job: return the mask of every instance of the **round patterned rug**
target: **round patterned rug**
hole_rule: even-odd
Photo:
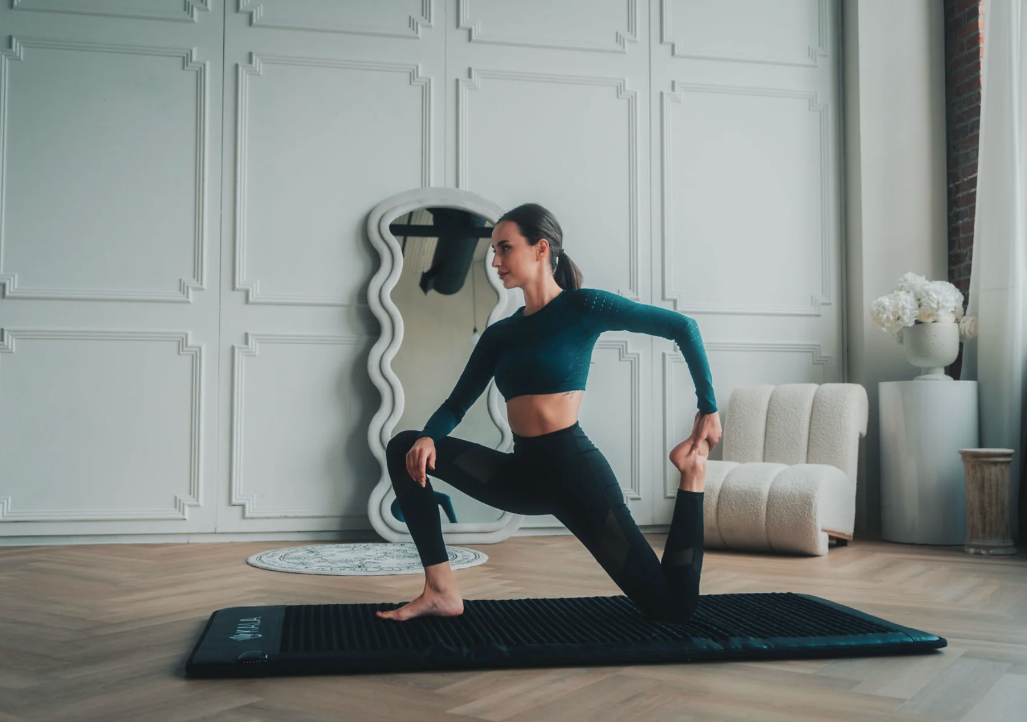
[[[341,575],[387,575],[424,573],[415,545],[411,542],[403,543],[370,543],[326,544],[292,547],[258,553],[248,558],[247,563],[255,567],[275,571],[306,574]],[[489,559],[485,554],[471,549],[446,546],[451,568],[455,570],[480,565]]]

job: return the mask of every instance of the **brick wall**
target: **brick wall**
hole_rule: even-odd
[[[946,113],[947,135],[949,281],[963,292],[965,305],[969,289],[975,210],[981,91],[981,63],[983,47],[984,0],[944,0],[946,79]],[[954,378],[959,378],[962,356],[947,371]]]

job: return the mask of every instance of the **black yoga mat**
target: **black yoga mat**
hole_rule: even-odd
[[[375,611],[398,608],[399,604],[294,605],[226,608],[213,613],[185,665],[190,677],[242,677],[299,674],[370,673],[522,667],[546,667],[672,663],[718,660],[750,660],[920,653],[944,647],[946,640],[930,633],[904,627],[818,597],[792,593],[704,595],[690,623],[649,621],[626,596],[496,600],[465,600],[463,615],[447,618],[426,617],[400,622],[376,618]]]

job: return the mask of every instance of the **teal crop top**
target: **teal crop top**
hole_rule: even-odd
[[[592,289],[563,290],[538,311],[525,317],[523,306],[512,315],[488,326],[482,334],[451,394],[430,418],[420,435],[437,440],[448,435],[457,425],[494,375],[497,387],[507,401],[521,395],[554,393],[585,389],[595,343],[602,332],[620,330],[648,334],[674,340],[684,357],[696,388],[699,411],[704,414],[715,413],[717,409],[709,366],[697,324],[693,319],[673,311],[633,301],[607,291]]]

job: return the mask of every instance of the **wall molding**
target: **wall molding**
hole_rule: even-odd
[[[368,337],[355,335],[337,335],[246,333],[246,345],[233,345],[231,442],[230,506],[243,506],[243,518],[275,519],[296,518],[339,518],[338,514],[325,513],[325,509],[262,509],[258,507],[256,494],[245,491],[243,474],[245,409],[245,359],[259,357],[261,345],[332,345],[359,346]]]
[[[600,339],[595,344],[595,349],[609,349],[618,351],[618,361],[630,363],[630,396],[631,400],[629,425],[630,433],[630,483],[628,488],[622,487],[625,499],[638,500],[642,499],[641,482],[642,478],[641,465],[641,427],[642,411],[641,356],[639,351],[632,351],[628,340]]]
[[[247,174],[249,110],[248,106],[250,77],[261,76],[266,65],[282,65],[379,72],[394,72],[409,75],[410,86],[421,89],[421,139],[422,143],[421,172],[421,187],[430,187],[433,161],[432,150],[434,132],[432,115],[433,99],[432,77],[421,75],[421,64],[398,64],[287,56],[261,55],[250,53],[250,64],[238,64],[238,96],[237,100],[234,252],[235,267],[234,291],[246,291],[246,304],[301,306],[367,307],[367,303],[357,290],[349,296],[338,296],[296,293],[261,293],[259,279],[247,278],[248,239],[247,234]]]
[[[257,0],[238,0],[237,12],[243,14],[250,13],[250,27],[256,27],[345,34],[363,35],[409,39],[421,39],[421,28],[433,28],[433,0],[422,0],[420,16],[408,15],[408,32],[397,32],[378,26],[319,23],[313,24],[277,19],[265,18],[264,3]]]
[[[626,32],[615,31],[612,42],[584,42],[548,43],[539,41],[530,37],[483,33],[481,20],[471,20],[470,0],[459,0],[457,25],[458,29],[468,31],[469,42],[551,49],[621,53],[627,53],[627,43],[637,43],[638,13],[637,0],[626,0]]]
[[[829,129],[828,106],[819,102],[817,93],[767,88],[682,83],[673,80],[673,92],[661,91],[661,118],[662,180],[661,184],[662,262],[662,300],[673,303],[674,309],[683,313],[723,314],[728,315],[817,316],[823,316],[822,307],[833,304],[832,266],[832,236],[830,232],[830,189],[828,160],[830,156],[828,147]],[[775,98],[790,98],[806,102],[809,110],[819,115],[819,159],[820,253],[821,287],[818,293],[811,294],[809,304],[793,304],[727,305],[712,303],[685,302],[685,291],[673,286],[673,228],[672,197],[673,180],[670,159],[672,140],[669,127],[671,103],[680,103],[685,92],[706,93]]]
[[[179,0],[182,9],[180,13],[170,14],[163,14],[159,12],[147,12],[145,8],[139,8],[132,12],[105,10],[100,2],[91,8],[85,5],[84,0],[12,0],[12,10],[100,16],[117,18],[168,21],[175,22],[198,22],[200,12],[210,12],[209,0]]]
[[[673,365],[687,365],[679,350],[670,351],[664,350],[661,354],[663,378],[663,415],[664,437],[662,462],[664,471],[664,499],[676,499],[680,475],[670,463],[669,458],[672,449],[683,440],[673,437],[674,420],[677,415],[675,408],[675,401],[680,395],[674,388]],[[703,344],[707,351],[722,351],[744,353],[805,353],[809,355],[810,367],[820,367],[825,379],[822,383],[830,382],[833,358],[824,354],[821,344],[816,342],[804,342],[784,343],[753,341],[739,341],[735,342],[708,342]],[[718,403],[718,410],[723,405]]]
[[[638,301],[640,284],[639,213],[640,180],[639,176],[638,107],[636,91],[627,89],[627,79],[489,70],[470,68],[469,78],[458,80],[457,147],[457,188],[465,189],[470,185],[468,168],[468,96],[470,92],[481,90],[481,79],[512,80],[573,85],[612,87],[617,91],[616,99],[628,101],[628,178],[629,200],[628,236],[629,285],[628,289],[617,289],[617,293],[630,299]]]
[[[818,32],[817,45],[808,45],[806,53],[806,60],[798,62],[774,60],[755,56],[727,55],[705,55],[688,53],[679,48],[680,42],[668,39],[672,33],[672,12],[670,6],[672,0],[661,0],[660,15],[660,44],[671,46],[671,58],[704,60],[798,67],[818,67],[821,58],[828,57],[827,42],[828,34],[829,0],[810,0],[816,3]]]
[[[0,53],[0,75],[6,90],[0,94],[0,161],[6,166],[8,139],[8,108],[10,93],[9,71],[11,61],[24,61],[24,48],[31,47],[89,52],[103,52],[150,56],[181,58],[183,70],[197,73],[196,148],[195,210],[193,248],[194,276],[188,279],[179,279],[177,292],[136,290],[119,291],[98,289],[20,288],[17,272],[6,272],[3,267],[5,231],[7,168],[0,166],[0,284],[4,298],[52,300],[192,303],[194,291],[206,290],[206,194],[207,160],[207,83],[208,61],[197,61],[195,48],[189,50],[155,47],[85,43],[9,36],[9,48]]]
[[[192,356],[192,367],[190,435],[190,476],[188,493],[175,495],[173,509],[98,509],[90,511],[67,509],[16,511],[12,496],[0,496],[0,522],[138,521],[161,520],[188,521],[190,507],[200,507],[203,494],[202,462],[203,400],[203,357],[204,345],[191,345],[189,332],[163,331],[16,328],[0,328],[0,354],[13,354],[17,352],[18,339],[53,340],[126,341],[157,342],[174,341],[178,343],[178,355]]]

